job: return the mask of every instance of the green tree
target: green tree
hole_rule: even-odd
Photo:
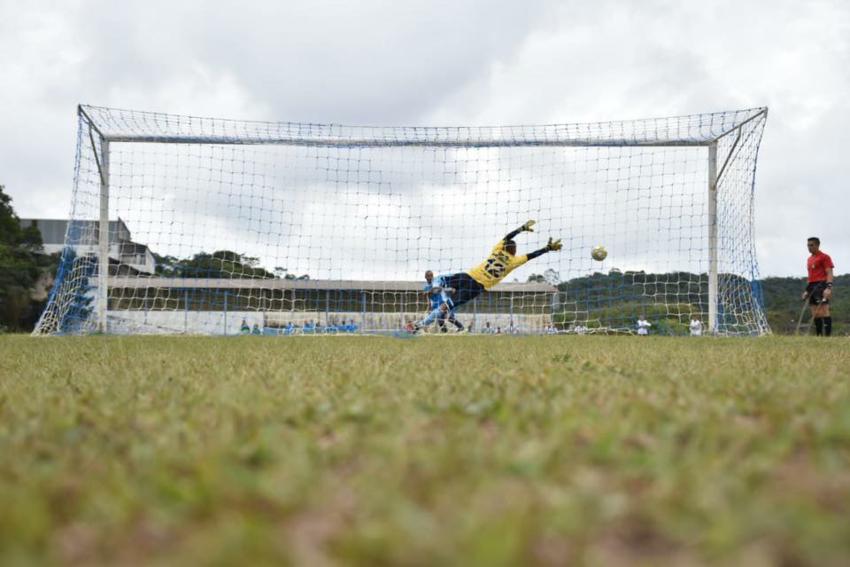
[[[5,193],[5,187],[0,184],[0,328],[15,331],[30,330],[44,303],[32,298],[40,278],[46,277],[55,262],[43,254],[41,234],[36,227],[20,228],[20,221],[13,208],[11,197]]]
[[[245,256],[229,250],[222,250],[211,253],[203,252],[196,254],[190,258],[180,259],[173,256],[162,256],[154,254],[157,266],[156,271],[157,275],[168,277],[201,278],[256,278],[271,279],[277,277],[259,265],[259,258]]]
[[[247,256],[228,250],[221,250],[210,253],[203,252],[196,254],[190,258],[180,259],[168,255],[162,256],[155,253],[156,275],[166,277],[205,278],[226,278],[269,279],[308,280],[310,275],[305,274],[300,276],[288,272],[286,268],[277,265],[272,273],[260,266],[259,258]]]

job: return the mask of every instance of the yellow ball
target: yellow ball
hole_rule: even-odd
[[[592,258],[597,261],[603,261],[607,256],[607,251],[605,247],[601,245],[598,245],[592,248],[591,254]]]

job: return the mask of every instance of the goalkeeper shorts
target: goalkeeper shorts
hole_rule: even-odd
[[[455,309],[479,296],[485,289],[480,283],[464,272],[443,276],[444,286],[454,288],[455,292],[449,297],[449,304],[450,308]]]

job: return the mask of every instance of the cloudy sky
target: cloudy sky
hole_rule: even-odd
[[[75,106],[80,103],[219,117],[387,125],[457,125],[558,123],[675,115],[760,106],[770,107],[757,178],[757,245],[762,275],[803,275],[806,236],[818,234],[843,274],[850,259],[850,160],[846,157],[850,143],[850,4],[847,0],[565,1],[286,1],[103,1],[27,2],[0,0],[0,178],[21,217],[65,217],[69,211],[76,125]]]

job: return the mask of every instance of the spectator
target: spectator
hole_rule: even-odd
[[[703,327],[698,315],[692,315],[691,320],[689,326],[691,336],[701,336],[702,334]]]
[[[641,315],[638,319],[636,324],[637,328],[637,334],[640,336],[646,336],[649,332],[649,328],[653,325],[647,321],[644,315]]]

